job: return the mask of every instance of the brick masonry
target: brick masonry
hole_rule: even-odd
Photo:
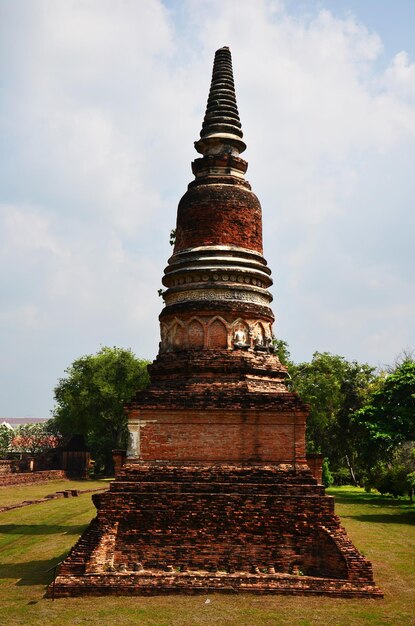
[[[63,564],[56,582],[55,593],[59,596],[84,594],[141,594],[245,590],[257,593],[300,593],[378,597],[382,595],[374,584],[370,564],[352,545],[334,512],[333,498],[324,494],[324,488],[316,483],[307,466],[295,467],[264,465],[135,463],[125,466],[107,493],[94,495],[93,499],[98,509],[98,515]]]
[[[145,410],[131,412],[131,429],[137,423],[140,430],[139,443],[136,453],[141,460],[156,460],[220,462],[273,462],[280,463],[305,462],[304,437],[300,436],[305,426],[304,415],[290,412],[280,414],[269,410],[247,409],[238,411],[214,410],[199,410],[195,411],[166,409],[158,411]],[[278,438],[273,435],[278,429]]]
[[[226,47],[216,52],[209,98],[200,138],[194,145],[202,156],[191,165],[195,176],[178,207],[175,248],[163,275],[165,305],[160,315],[160,345],[158,357],[149,368],[151,383],[147,390],[137,393],[127,408],[130,438],[126,463],[121,469],[120,450],[116,453],[118,473],[108,492],[92,496],[98,513],[61,566],[55,587],[56,596],[115,594],[138,595],[173,593],[204,593],[208,591],[303,594],[378,597],[382,595],[374,582],[370,562],[353,546],[335,514],[333,498],[327,496],[321,483],[321,459],[311,459],[312,470],[308,467],[305,452],[305,429],[308,407],[290,390],[288,373],[272,350],[271,273],[262,254],[261,206],[244,177],[247,165],[238,155],[245,149],[234,91],[230,53]]]
[[[14,468],[13,469],[14,462],[11,460],[6,460],[0,459],[0,477],[4,475],[10,474],[13,472]]]
[[[237,240],[241,247],[262,253],[262,233],[261,208],[258,198],[238,180],[233,179],[231,184],[209,184],[191,186],[180,202],[178,209],[178,223],[176,239],[175,252],[204,245],[211,245],[232,246]]]
[[[42,471],[26,473],[20,473],[2,474],[0,477],[0,487],[23,484],[31,484],[50,481],[49,480],[63,479],[67,478],[66,472],[62,470],[48,470],[46,471]]]

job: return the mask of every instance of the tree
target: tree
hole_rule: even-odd
[[[112,448],[126,448],[128,435],[127,418],[124,407],[132,399],[134,392],[147,386],[149,381],[147,370],[148,361],[140,360],[129,349],[103,347],[97,354],[84,356],[78,359],[65,371],[67,376],[59,380],[55,390],[56,405],[53,412],[56,424],[63,435],[82,434],[86,437],[97,466],[106,473],[110,473],[112,466]]]
[[[291,366],[291,357],[288,344],[285,340],[273,338],[273,342],[274,348],[275,353],[278,357],[281,363],[286,366]]]
[[[394,497],[402,496],[408,494],[412,502],[415,485],[415,446],[413,442],[407,442],[397,446],[391,453],[387,462],[381,461],[376,464],[371,470],[365,485],[369,489],[373,487],[377,489],[381,494],[390,494]]]
[[[290,364],[289,369],[294,387],[302,399],[310,404],[310,414],[307,421],[307,446],[309,452],[320,452],[330,459],[330,467],[335,471],[347,465],[353,483],[357,483],[356,474],[359,456],[359,429],[353,420],[354,413],[363,406],[367,398],[375,378],[375,369],[367,364],[360,364],[356,361],[350,362],[341,356],[315,352],[311,363]]]
[[[326,487],[330,487],[333,483],[334,480],[330,470],[329,463],[328,459],[326,457],[323,461],[322,466],[322,482],[325,486]]]
[[[20,425],[14,429],[11,440],[9,444],[9,450],[13,452],[21,452],[28,453],[33,455],[49,449],[56,448],[60,443],[60,437],[54,432],[52,419],[45,423],[33,423]]]
[[[14,431],[11,427],[5,424],[0,424],[0,458],[4,458],[6,454],[9,450],[9,445],[13,437]]]
[[[394,372],[384,378],[383,384],[373,393],[363,407],[355,413],[354,420],[360,429],[362,439],[365,443],[364,450],[365,463],[368,469],[375,466],[378,462],[390,457],[396,448],[406,442],[415,440],[415,360],[408,358],[397,366]]]

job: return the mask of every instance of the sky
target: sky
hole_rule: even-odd
[[[295,361],[309,360],[317,349],[378,366],[391,363],[401,351],[415,348],[414,232],[415,164],[415,3],[411,0],[184,0],[0,0],[0,417],[48,417],[54,405],[53,389],[73,360],[107,345],[129,348],[140,358],[154,359],[158,350],[161,276],[171,252],[168,235],[175,224],[177,204],[193,177],[190,168],[205,109],[215,49],[227,45],[231,47],[237,96],[249,164],[247,176],[263,207],[264,254],[273,272],[274,335],[287,341]]]

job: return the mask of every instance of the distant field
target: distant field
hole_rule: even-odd
[[[71,499],[61,499],[0,514],[0,625],[31,624],[57,625],[73,624],[167,626],[231,625],[240,626],[290,625],[349,626],[368,624],[375,626],[407,626],[415,624],[415,506],[406,501],[398,502],[367,493],[362,490],[349,487],[331,489],[329,493],[336,496],[337,511],[355,544],[373,562],[376,580],[385,593],[385,600],[355,600],[299,597],[238,595],[178,596],[143,598],[138,597],[61,599],[54,601],[44,598],[45,585],[51,580],[52,575],[46,571],[62,559],[94,514],[90,493]],[[70,482],[56,488],[57,480],[44,485],[9,487],[0,490],[0,498],[34,499],[63,488],[69,488]],[[81,484],[86,488],[95,488],[93,481]]]

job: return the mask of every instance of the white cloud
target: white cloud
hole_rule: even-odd
[[[1,223],[4,240],[4,244],[1,251],[2,255],[14,254],[18,256],[27,253],[31,254],[44,251],[55,256],[60,256],[62,252],[59,247],[56,240],[51,233],[49,221],[45,215],[42,215],[41,209],[35,209],[29,206],[25,206],[19,207],[11,205],[0,205],[0,211]]]
[[[410,319],[414,306],[411,291],[413,271],[412,234],[414,230],[412,165],[415,155],[415,67],[406,51],[395,55],[383,70],[376,63],[383,50],[381,38],[354,18],[338,19],[325,9],[310,16],[290,13],[282,1],[204,0],[162,4],[159,0],[114,2],[110,0],[67,1],[41,0],[23,7],[19,2],[2,5],[0,70],[5,78],[0,115],[3,151],[0,155],[2,292],[3,341],[7,351],[15,354],[6,384],[12,392],[11,376],[22,376],[22,361],[39,371],[35,391],[29,375],[24,379],[27,390],[18,406],[12,393],[5,412],[44,414],[51,403],[50,390],[67,365],[79,354],[94,351],[102,344],[130,346],[145,358],[155,355],[158,341],[157,318],[162,303],[156,294],[169,253],[168,234],[174,223],[178,200],[191,179],[190,160],[197,156],[192,147],[200,128],[209,85],[214,50],[225,44],[232,49],[238,101],[248,149],[249,178],[264,207],[265,254],[276,279],[277,334],[289,340],[296,358],[308,358],[315,349],[344,353],[347,357],[386,362],[415,340]]]
[[[400,51],[394,58],[392,62],[385,72],[384,79],[384,83],[387,89],[398,97],[401,97],[407,99],[413,103],[415,99],[415,63],[411,63],[408,53],[404,51]]]
[[[29,331],[37,331],[42,328],[43,322],[39,314],[39,310],[32,304],[25,305],[17,306],[14,308],[3,308],[0,312],[0,322],[5,326],[18,324],[20,328]]]

